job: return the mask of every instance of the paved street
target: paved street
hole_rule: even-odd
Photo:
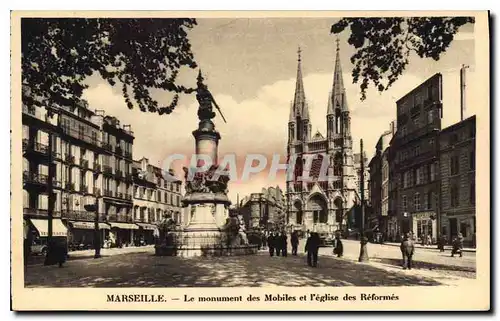
[[[462,258],[448,258],[438,252],[430,251],[423,253],[418,252],[415,258],[417,268],[410,271],[400,269],[398,248],[388,246],[369,244],[370,263],[356,263],[359,252],[359,243],[355,241],[344,241],[345,258],[334,258],[331,254],[332,248],[320,248],[319,268],[311,268],[306,265],[306,258],[302,252],[296,257],[291,256],[270,258],[266,251],[262,251],[255,256],[200,258],[156,257],[152,248],[144,248],[143,252],[112,255],[96,260],[88,258],[70,260],[63,268],[39,265],[29,266],[26,273],[26,286],[31,287],[179,287],[262,286],[411,286],[454,285],[475,277],[475,255],[469,254]],[[303,243],[299,249],[303,251]]]

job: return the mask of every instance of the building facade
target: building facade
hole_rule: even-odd
[[[351,131],[350,116],[343,80],[338,43],[337,48],[332,89],[329,95],[325,118],[327,125],[326,137],[319,132],[312,135],[308,105],[303,84],[300,50],[299,54],[295,95],[291,106],[288,127],[288,140],[287,149],[288,159],[296,159],[294,175],[292,179],[287,182],[286,191],[287,214],[288,224],[293,229],[300,229],[328,233],[332,233],[336,230],[345,227],[347,210],[353,206],[356,196],[356,183],[358,176],[355,169]],[[327,180],[319,179],[324,158],[328,161]],[[309,173],[305,172],[306,158],[313,156],[312,165]],[[309,180],[299,179],[308,175]]]
[[[84,101],[73,106],[52,106],[49,114],[47,108],[23,105],[22,115],[23,131],[23,215],[31,233],[45,238],[48,234],[48,212],[51,205],[53,216],[53,236],[67,237],[69,244],[86,245],[93,244],[95,212],[85,211],[85,205],[98,204],[101,235],[101,240],[111,236],[118,238],[119,230],[132,227],[131,220],[132,197],[131,190],[131,170],[132,148],[134,137],[129,125],[122,127],[113,118],[89,109]],[[125,243],[131,239],[122,239]],[[22,88],[29,92],[27,87]]]
[[[394,234],[395,236],[394,225],[395,221],[390,213],[389,206],[390,165],[389,164],[389,150],[390,142],[395,132],[395,124],[393,121],[390,125],[390,130],[386,131],[382,134],[377,142],[374,155],[369,164],[370,190],[370,203],[372,207],[372,216],[369,220],[372,228],[377,228],[389,238]]]
[[[394,169],[396,177],[396,195],[398,204],[397,213],[401,233],[412,232],[414,236],[419,239],[430,234],[434,241],[438,236],[437,212],[439,208],[438,203],[439,184],[438,175],[438,158],[439,152],[438,143],[442,114],[442,75],[437,73],[402,98],[397,101],[397,132],[391,143],[389,158],[394,162]],[[395,188],[390,188],[393,192]]]
[[[464,243],[469,246],[475,246],[476,222],[476,218],[475,203],[476,199],[475,176],[475,150],[476,116],[471,117],[442,130],[439,137],[440,153],[441,207],[440,220],[441,234],[451,240],[459,234],[460,232],[464,238]]]
[[[273,229],[281,229],[285,227],[286,223],[286,215],[285,198],[283,192],[279,186],[274,187],[263,188],[261,193],[253,193],[248,196],[243,198],[239,206],[238,211],[242,218],[246,228],[249,230],[264,229],[272,230]]]
[[[133,178],[134,216],[134,220],[140,228],[137,238],[141,238],[148,244],[154,243],[154,237],[158,235],[157,224],[165,217],[173,219],[177,224],[181,225],[181,206],[180,202],[182,181],[177,179],[173,180],[166,178],[161,168],[155,166],[149,163],[149,159],[143,158],[133,162]],[[173,171],[170,171],[171,176],[174,176]]]

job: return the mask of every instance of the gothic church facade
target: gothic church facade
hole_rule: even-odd
[[[338,42],[337,47],[332,89],[329,95],[325,118],[327,125],[326,137],[319,132],[312,135],[309,111],[303,83],[300,48],[299,53],[295,95],[291,106],[288,127],[288,140],[287,149],[288,159],[296,157],[294,176],[287,183],[286,190],[288,226],[293,230],[315,231],[322,233],[332,233],[337,230],[344,230],[347,222],[347,212],[359,198],[356,188],[358,176],[355,168],[353,152],[353,142],[351,134],[351,120],[343,81]],[[327,179],[320,177],[321,165],[326,156],[328,165],[328,172]],[[314,155],[311,167],[305,166],[305,158],[307,154]],[[298,177],[307,174],[311,179],[302,182]]]

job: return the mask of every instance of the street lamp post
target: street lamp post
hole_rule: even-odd
[[[364,187],[364,168],[363,145],[363,141],[361,138],[360,143],[360,147],[361,169],[361,180],[360,184],[361,200],[361,228],[360,249],[360,253],[358,261],[361,262],[365,262],[369,260],[368,256],[367,247],[367,243],[368,241],[365,235],[365,210]]]

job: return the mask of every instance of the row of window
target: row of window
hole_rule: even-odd
[[[404,188],[406,188],[435,181],[438,165],[436,162],[431,164],[426,164],[417,168],[412,169],[407,171],[403,173],[402,178],[400,177],[402,180],[402,184],[398,184]]]
[[[419,193],[418,192],[414,194],[413,201],[413,211],[429,210],[436,206],[436,200],[434,192],[430,191],[423,195],[423,196]],[[405,212],[408,210],[408,202],[407,195],[403,195],[402,198],[402,211]]]
[[[434,192],[431,191],[422,196],[419,192],[414,194],[413,201],[413,211],[429,210],[436,206],[437,199],[435,196]],[[457,184],[452,184],[450,187],[450,207],[455,208],[459,206],[462,201],[465,199],[460,197],[460,186]],[[468,202],[471,206],[475,204],[475,182],[472,182],[469,186],[469,192]],[[404,212],[408,210],[408,202],[407,195],[402,195],[402,204],[401,202],[402,211]]]
[[[167,204],[169,205],[180,206],[180,195],[175,195],[170,193],[157,190],[156,191],[153,189],[140,186],[134,186],[134,197],[139,199],[143,199],[151,201],[155,201]]]
[[[424,122],[422,122],[422,118],[420,117],[420,113],[416,114],[411,117],[412,122],[412,126],[413,130],[417,130],[424,126],[428,125],[433,123],[436,117],[436,112],[438,112],[434,110],[430,110],[426,112],[426,117]],[[403,126],[403,124],[400,125],[400,129],[398,130],[400,137],[404,137],[408,135],[408,134],[412,132],[408,130],[408,125],[410,125],[406,122]]]
[[[461,172],[460,167],[460,155],[454,155],[449,158],[450,174],[451,175],[457,175]],[[463,153],[462,156],[463,158],[467,158],[467,166],[466,170],[475,170],[475,152],[472,151],[467,153]]]

